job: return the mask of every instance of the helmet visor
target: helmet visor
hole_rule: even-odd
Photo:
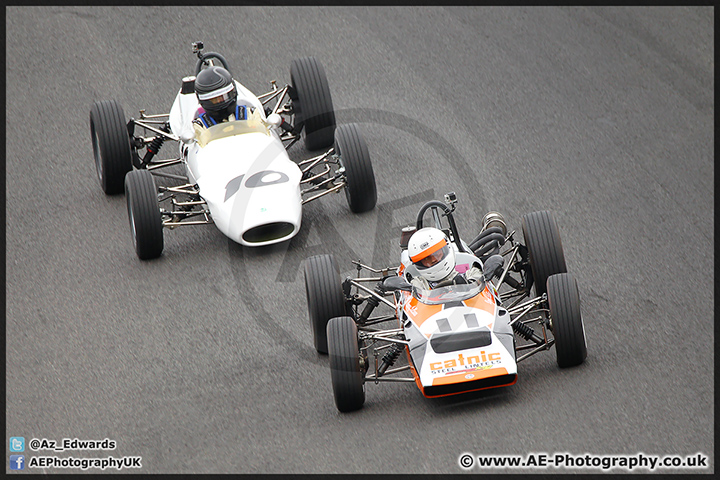
[[[426,269],[436,265],[448,256],[450,246],[446,244],[443,247],[421,258],[414,261],[413,262],[419,270]]]
[[[222,88],[214,90],[208,93],[198,94],[198,99],[202,102],[207,104],[216,105],[220,104],[229,100],[233,98],[235,89],[234,85],[230,84]]]
[[[208,99],[206,100],[205,101],[215,105],[228,101],[231,97],[229,93],[225,93]]]

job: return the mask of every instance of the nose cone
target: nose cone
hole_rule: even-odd
[[[300,228],[301,216],[301,203],[300,181],[302,175],[298,166],[289,159],[282,143],[273,137],[259,133],[249,133],[225,139],[217,140],[208,144],[202,153],[203,157],[198,163],[202,165],[202,174],[197,180],[201,193],[211,211],[214,222],[220,231],[233,240],[244,245],[257,246],[280,242],[294,236]]]
[[[301,196],[299,182],[299,171],[296,179],[287,173],[276,170],[267,170],[262,173],[264,183],[258,186],[253,183],[253,176],[249,177],[235,195],[228,228],[229,232],[228,236],[239,243],[250,246],[258,246],[281,242],[292,237],[299,231],[302,213],[301,208]],[[292,167],[297,168],[295,164],[291,162]]]

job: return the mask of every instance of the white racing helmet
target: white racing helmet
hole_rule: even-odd
[[[409,240],[408,245],[408,255],[422,277],[429,281],[436,282],[444,279],[454,270],[455,264],[455,252],[444,233],[439,229],[431,227],[425,227],[414,233]]]

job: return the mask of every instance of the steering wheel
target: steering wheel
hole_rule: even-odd
[[[210,65],[209,61],[213,59],[219,60],[223,67],[230,72],[228,64],[225,58],[221,54],[214,52],[208,52],[200,55],[196,65],[195,74],[197,76],[204,66],[208,66]]]

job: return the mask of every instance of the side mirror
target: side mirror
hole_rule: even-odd
[[[276,113],[271,113],[267,118],[266,122],[269,126],[277,128],[278,127],[282,124],[283,120],[281,116],[280,115]]]
[[[504,259],[501,255],[497,254],[491,256],[484,262],[483,267],[483,275],[488,281],[497,276],[498,277],[502,274],[504,266]]]
[[[382,287],[385,292],[390,292],[398,290],[405,291],[409,292],[412,291],[412,285],[403,278],[399,276],[392,276],[387,278],[382,282]]]

